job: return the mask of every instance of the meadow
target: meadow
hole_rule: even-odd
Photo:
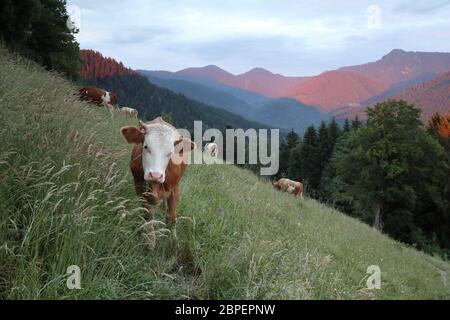
[[[137,121],[116,114],[112,117],[108,110],[78,101],[75,85],[33,63],[13,56],[4,49],[0,49],[0,297],[4,299],[450,299],[450,264],[395,241],[360,222],[308,198],[300,200],[274,190],[271,184],[248,171],[229,165],[190,165],[181,183],[182,195],[178,210],[177,239],[173,238],[164,225],[164,206],[158,208],[157,248],[150,252],[143,237],[146,232],[145,221],[134,190],[129,165],[131,147],[120,135],[119,128]],[[78,265],[81,271],[81,290],[71,290],[66,287],[67,266]],[[367,268],[372,265],[380,266],[381,274],[381,290],[366,289]]]

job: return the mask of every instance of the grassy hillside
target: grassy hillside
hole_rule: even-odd
[[[177,228],[178,240],[174,241],[160,228],[158,235],[158,248],[152,253],[148,252],[142,236],[144,223],[133,189],[128,166],[130,148],[119,135],[119,127],[134,121],[116,116],[112,118],[106,110],[76,100],[72,95],[76,88],[56,75],[44,71],[34,65],[13,60],[5,51],[0,51],[0,298],[47,299],[51,298],[154,299],[158,298],[301,299],[381,299],[420,298],[449,299],[450,265],[385,237],[367,226],[311,200],[299,201],[273,190],[271,185],[248,172],[232,166],[191,166],[182,182],[182,195]],[[379,265],[382,272],[382,289],[375,292],[364,290],[368,265]],[[67,290],[65,269],[71,265],[80,265],[82,290]],[[157,217],[163,221],[162,207]]]

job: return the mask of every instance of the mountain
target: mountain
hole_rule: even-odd
[[[183,80],[189,83],[184,82],[158,83],[158,84],[196,99],[251,119],[262,119],[256,115],[248,115],[249,105],[258,107],[265,106],[271,109],[275,105],[284,105],[288,100],[282,99],[275,104],[273,98],[289,98],[297,100],[303,106],[311,106],[317,109],[322,113],[329,113],[338,117],[351,117],[357,114],[364,117],[364,109],[374,103],[398,96],[409,89],[417,91],[415,87],[431,80],[441,74],[450,70],[450,53],[422,52],[409,52],[396,49],[374,62],[361,65],[344,67],[337,70],[325,72],[319,75],[311,77],[285,77],[261,68],[256,68],[240,75],[234,75],[216,66],[212,65],[200,68],[189,68],[177,72],[155,71],[142,71],[149,77],[170,80]],[[283,117],[291,126],[291,110],[280,109],[280,114],[275,117],[280,121]],[[424,114],[428,114],[428,110],[437,109],[429,106],[430,102],[424,107]],[[431,93],[435,100],[437,95],[445,94],[445,89],[440,89],[439,93]],[[208,88],[194,87],[191,82]],[[266,121],[274,117],[274,113],[271,117],[264,117]],[[287,108],[292,108],[292,101],[290,101]],[[404,93],[410,97],[412,93]],[[300,113],[299,117],[305,117]],[[423,98],[428,100],[432,98]]]
[[[344,71],[331,71],[312,78],[305,82],[298,85],[286,93],[286,96],[294,98],[306,104],[314,106],[323,112],[330,112],[342,107],[351,106],[359,106],[360,102],[381,93],[387,89],[386,85],[379,81],[362,75]]]
[[[230,112],[244,116],[249,116],[252,112],[253,106],[237,98],[231,94],[214,88],[207,87],[203,85],[185,80],[177,79],[165,79],[152,76],[147,77],[150,82],[159,86],[184,95],[189,98],[202,102],[206,104],[226,110]]]
[[[395,49],[381,59],[375,62],[356,66],[344,67],[339,70],[357,73],[365,76],[374,78],[390,86],[404,82],[411,81],[421,82],[428,78],[436,76],[445,72],[450,71],[450,53],[426,52],[409,52],[399,49]]]
[[[180,92],[189,96],[189,91],[184,89],[176,83],[172,83],[169,81],[160,81],[163,80],[180,80],[199,85],[207,89],[211,89],[214,91],[223,92],[232,96],[248,104],[253,105],[264,103],[268,98],[266,96],[239,88],[231,86],[229,86],[212,79],[196,76],[183,75],[183,74],[164,71],[157,71],[137,70],[140,74],[144,75],[153,83],[171,89],[180,90]]]
[[[406,90],[396,95],[394,98],[404,100],[419,106],[422,110],[422,118],[425,120],[429,119],[435,112],[439,112],[442,114],[447,114],[450,110],[450,72],[446,72],[448,73],[442,74],[430,81],[418,85],[412,88]]]
[[[447,72],[436,77],[431,80],[420,83],[402,90],[391,89],[362,103],[362,106],[357,106],[353,108],[344,108],[333,111],[333,115],[338,118],[353,118],[356,116],[363,120],[367,119],[367,114],[365,113],[365,109],[378,103],[390,99],[404,100],[414,104],[422,110],[422,120],[427,121],[434,113],[439,112],[442,114],[447,114],[450,110],[450,72]]]
[[[245,73],[238,75],[234,75],[216,66],[210,66],[212,65],[200,68],[189,68],[176,72],[177,75],[192,77],[197,77],[209,79],[226,85],[231,86],[265,95],[271,97],[281,97],[287,89],[292,87],[307,80],[309,77],[288,77],[273,73],[267,70],[260,68],[255,68]]]
[[[203,121],[204,128],[215,128],[223,130],[228,126],[245,129],[252,128],[267,128],[267,126],[245,119],[242,117],[224,110],[210,106],[164,88],[159,87],[149,82],[147,78],[132,70],[125,68],[122,64],[111,58],[103,57],[100,53],[96,52],[93,54],[89,54],[90,59],[82,59],[83,63],[83,70],[91,70],[96,72],[84,72],[84,84],[100,87],[117,94],[120,105],[136,108],[139,114],[142,119],[151,119],[163,114],[171,120],[175,126],[193,131],[193,121]],[[94,70],[101,70],[106,71],[100,73]],[[99,74],[103,76],[95,76]]]
[[[188,97],[202,102],[228,111],[253,121],[272,127],[289,130],[293,129],[301,135],[309,125],[318,125],[321,121],[325,121],[331,118],[312,107],[290,98],[270,98],[265,96],[257,95],[248,91],[223,85],[212,80],[200,80],[192,78],[188,81],[189,77],[163,72],[139,71],[141,74],[145,74],[150,82],[184,95]],[[191,82],[197,80],[197,82]]]
[[[251,119],[264,124],[277,127],[281,127],[290,130],[292,129],[302,135],[306,130],[308,126],[313,125],[318,127],[321,121],[327,121],[331,120],[331,116],[320,112],[315,108],[304,104],[294,99],[288,98],[279,98],[270,100],[255,110],[255,111]]]

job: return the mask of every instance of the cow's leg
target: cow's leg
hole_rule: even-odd
[[[172,231],[173,236],[176,238],[176,221],[177,217],[176,213],[176,209],[178,205],[179,199],[179,188],[178,186],[173,189],[167,200],[168,207],[166,215],[166,220],[167,224]]]

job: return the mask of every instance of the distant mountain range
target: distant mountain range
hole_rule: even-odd
[[[400,83],[422,82],[424,78],[434,77],[445,72],[450,71],[450,53],[418,52],[408,52],[397,49],[391,52],[378,61],[361,65],[341,68],[341,70],[361,74],[378,80],[389,86],[396,85]]]
[[[209,124],[223,127],[228,124],[233,126],[281,128],[284,132],[292,129],[302,134],[310,124],[316,126],[322,121],[328,121],[334,116],[340,121],[345,118],[353,118],[357,115],[364,120],[366,108],[389,98],[403,99],[415,104],[423,110],[422,116],[424,121],[436,112],[447,113],[450,109],[450,53],[408,52],[396,49],[377,61],[357,66],[349,66],[310,77],[289,77],[273,73],[259,67],[239,75],[234,75],[216,66],[211,65],[199,68],[189,68],[177,72],[132,70],[111,58],[104,57],[98,52],[82,49],[81,56],[83,63],[82,76],[87,81],[120,92],[125,98],[124,103],[136,105],[141,112],[150,116],[160,112],[171,113],[182,125],[188,125],[188,118],[206,120]],[[140,88],[131,88],[131,83]],[[127,80],[116,78],[126,76]]]
[[[286,88],[291,88],[307,80],[309,77],[288,77],[273,73],[262,68],[255,68],[245,73],[236,76],[213,65],[202,68],[189,68],[176,72],[177,75],[192,77],[200,77],[209,79],[230,86],[239,88],[245,90],[255,92],[270,97],[279,97],[284,96],[286,92]]]
[[[287,96],[295,98],[295,99],[316,107],[323,112],[330,112],[342,107],[355,105],[359,105],[359,103],[383,92],[388,88],[384,83],[375,79],[360,74],[344,71],[330,71],[314,77],[307,81],[300,84],[287,92]]]
[[[357,114],[363,114],[365,108],[389,98],[403,98],[415,103],[424,110],[423,115],[424,119],[436,111],[447,112],[450,108],[449,99],[450,91],[445,81],[446,77],[444,74],[450,71],[450,53],[416,52],[408,52],[396,49],[375,62],[354,66],[349,66],[310,77],[286,77],[261,68],[256,68],[239,75],[234,75],[214,65],[198,68],[189,68],[177,72],[157,71],[139,71],[155,84],[183,94],[191,98],[213,105],[256,121],[262,121],[271,125],[276,124],[299,131],[305,130],[304,123],[315,124],[322,120],[326,120],[333,116],[340,118],[353,117]]]
[[[112,58],[104,57],[101,53],[90,50],[81,50],[82,62],[82,75],[84,84],[100,87],[117,94],[120,106],[134,107],[138,110],[140,118],[148,120],[163,115],[176,126],[192,131],[194,121],[201,120],[205,129],[212,128],[223,130],[228,127],[247,129],[252,128],[256,129],[269,127],[255,121],[251,121],[231,112],[205,104],[169,90],[152,84],[147,78],[121,64]],[[281,135],[285,134],[286,130],[282,130]]]
[[[401,92],[394,97],[396,99],[401,99],[417,105],[422,108],[424,118],[427,119],[431,117],[435,112],[439,112],[444,115],[450,111],[450,72],[438,76],[432,80],[423,83]]]
[[[322,121],[327,121],[332,117],[322,113],[317,109],[290,98],[273,98],[253,92],[230,86],[221,83],[211,77],[207,78],[198,77],[197,70],[193,76],[186,75],[185,71],[171,74],[166,72],[138,71],[144,75],[154,84],[184,95],[190,98],[228,111],[243,117],[263,124],[272,127],[289,130],[294,130],[299,133],[303,133],[309,125],[317,125]],[[224,73],[217,71],[213,72],[216,76]],[[207,72],[209,77],[211,72]]]

